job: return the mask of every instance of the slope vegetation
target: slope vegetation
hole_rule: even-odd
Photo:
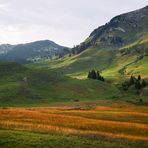
[[[137,75],[141,74],[144,79],[148,77],[147,73],[148,73],[147,65],[148,47],[148,27],[147,29],[148,23],[148,6],[144,7],[144,8],[131,12],[120,15],[115,17],[108,23],[94,30],[86,40],[79,45],[73,48],[70,56],[65,58],[48,62],[39,63],[33,66],[48,68],[63,72],[63,73],[71,76],[72,77],[81,79],[86,78],[89,70],[93,69],[97,69],[102,72],[105,77],[109,79],[114,80],[118,79],[119,80],[124,79],[132,74]]]
[[[88,101],[88,100],[92,101],[104,98],[108,99],[118,92],[118,91],[115,87],[108,83],[95,80],[79,80],[71,78],[65,76],[61,73],[47,70],[40,69],[36,70],[28,68],[25,67],[19,64],[13,63],[1,63],[0,66],[0,106],[18,106],[47,105],[55,103],[77,102],[82,101]]]

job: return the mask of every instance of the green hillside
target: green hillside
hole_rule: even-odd
[[[142,75],[142,77],[147,78],[148,78],[148,69],[147,65],[148,57],[147,58],[148,54],[148,36],[144,36],[144,37],[137,41],[124,47],[119,49],[116,53],[116,57],[115,58],[112,62],[111,66],[106,69],[103,71],[103,75],[107,77],[113,76],[116,77],[116,76],[121,77],[129,77],[132,75],[139,76],[137,75]]]
[[[148,23],[148,6],[144,7],[144,8],[117,16],[113,18],[110,22],[94,30],[86,40],[79,45],[74,47],[69,57],[64,58],[47,62],[38,63],[33,65],[32,67],[53,69],[53,70],[62,72],[65,74],[74,78],[85,79],[87,76],[88,71],[94,68],[102,72],[102,73],[107,79],[114,80],[121,80],[126,78],[133,74],[137,75],[141,74],[144,79],[148,77],[147,73],[148,73],[147,65],[148,47],[148,27],[147,29]]]
[[[112,98],[115,94],[119,93],[118,92],[117,88],[113,86],[113,85],[106,82],[103,82],[95,80],[79,80],[67,77],[62,74],[62,73],[44,70],[33,70],[20,65],[21,64],[11,63],[1,63],[0,66],[1,71],[0,74],[1,74],[0,79],[0,106],[41,106],[58,103],[68,103],[83,101],[92,101],[107,98],[105,99],[109,99]]]
[[[47,68],[49,68],[53,70],[62,72],[67,75],[69,75],[75,78],[80,78],[78,79],[86,78],[87,76],[88,71],[91,69],[96,68],[100,70],[102,70],[108,67],[109,66],[111,61],[114,56],[114,51],[101,49],[95,48],[91,48],[86,50],[80,54],[75,56],[69,57],[63,59],[55,60],[48,62],[38,63],[34,65],[39,68],[42,67],[46,69]]]
[[[75,102],[84,101],[93,101],[101,99],[130,99],[135,101],[139,97],[134,86],[131,86],[126,93],[121,88],[123,83],[132,75],[137,76],[139,75],[147,81],[148,77],[148,31],[147,27],[148,17],[148,7],[121,15],[114,18],[107,24],[96,29],[95,29],[87,39],[79,45],[72,49],[70,54],[62,58],[48,61],[38,62],[26,65],[22,65],[14,63],[0,63],[0,106],[34,106],[32,105],[38,106],[47,105],[55,103]],[[93,69],[98,70],[105,79],[105,82],[87,79],[88,72]]]
[[[147,38],[148,36],[144,36],[138,40],[133,43],[121,48],[115,49],[107,48],[109,49],[103,49],[97,46],[98,47],[93,47],[89,48],[77,55],[71,57],[67,57],[62,59],[54,60],[48,62],[44,62],[31,65],[29,65],[38,68],[53,69],[51,70],[63,72],[65,74],[74,78],[82,79],[86,79],[88,71],[94,68],[100,70],[105,78],[114,80],[119,79],[124,79],[132,75],[142,75],[142,77],[147,78],[148,76],[148,68],[147,64],[148,58],[147,59],[148,45]]]
[[[83,85],[81,82],[89,81],[92,82],[92,86],[94,84],[94,80],[89,80],[87,79],[88,71],[92,69],[95,69],[101,71],[101,75],[106,78],[105,79],[107,83],[112,85],[112,86],[116,87],[117,91],[111,98],[112,99],[113,98],[122,100],[122,99],[134,102],[139,100],[139,95],[137,95],[137,92],[134,86],[131,86],[126,93],[120,89],[122,85],[122,83],[131,77],[131,75],[138,77],[140,74],[143,80],[144,78],[147,82],[148,76],[148,64],[147,66],[148,60],[147,53],[148,51],[147,46],[148,48],[147,36],[145,36],[134,42],[133,43],[120,48],[112,49],[111,48],[105,49],[100,49],[99,47],[95,47],[89,48],[80,53],[80,54],[69,57],[63,58],[62,59],[39,63],[28,65],[28,67],[33,68],[40,69],[40,68],[44,69],[48,69],[53,71],[60,72],[67,76],[68,76],[72,79],[75,79],[75,81],[78,81]],[[102,95],[102,99],[106,99],[105,95],[110,93],[104,91]],[[147,103],[147,94],[141,96]],[[103,82],[102,86],[106,87]],[[91,98],[87,100],[91,101]]]

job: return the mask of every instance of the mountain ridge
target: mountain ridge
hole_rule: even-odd
[[[11,104],[12,98],[15,98],[12,104],[14,105],[21,104],[21,103],[26,105],[31,104],[45,104],[59,102],[69,102],[90,101],[102,99],[106,100],[107,99],[123,99],[129,101],[136,102],[139,100],[139,96],[133,84],[126,92],[122,90],[122,85],[126,81],[132,76],[136,78],[140,76],[147,84],[148,80],[148,32],[147,27],[148,19],[147,14],[142,21],[137,23],[136,28],[133,21],[128,23],[123,19],[118,16],[115,20],[115,25],[113,19],[113,24],[107,24],[104,30],[101,27],[102,35],[98,37],[98,34],[96,33],[87,39],[84,43],[91,43],[87,48],[86,44],[80,45],[80,47],[74,49],[78,50],[82,46],[80,52],[74,53],[70,53],[63,58],[59,58],[51,60],[45,60],[31,63],[23,65],[19,65],[14,63],[0,63],[1,75],[0,82],[1,86],[0,95],[0,102],[5,105]],[[99,72],[106,82],[96,80],[88,79],[88,73],[93,69]],[[43,45],[39,42],[35,42],[35,45],[31,46],[33,50],[41,50],[44,44],[47,45],[46,40]],[[20,45],[24,52],[29,49],[24,47],[32,45],[32,42],[28,45]],[[142,96],[144,103],[147,99],[145,93],[140,92],[141,98]],[[117,37],[120,37],[129,41],[127,44]],[[123,29],[127,29],[128,32],[124,32]],[[14,48],[18,50],[19,46]],[[41,51],[37,53],[41,55]],[[138,29],[140,25],[142,28]],[[123,20],[121,21],[116,21],[117,20]]]
[[[148,6],[145,7],[134,11],[133,11],[116,16],[113,18],[107,23],[95,29],[89,36],[86,40],[79,45],[74,48],[73,49],[73,53],[79,53],[88,48],[92,46],[111,47],[115,48],[116,47],[118,48],[124,46],[133,42],[144,35],[148,33],[148,27],[147,29],[148,23]]]
[[[119,15],[113,18],[109,23],[94,30],[86,40],[79,45],[74,47],[72,50],[72,55],[68,58],[56,60],[48,62],[47,67],[56,70],[61,71],[67,75],[75,78],[82,79],[86,79],[89,70],[93,69],[97,69],[101,72],[103,76],[109,79],[115,80],[116,78],[123,79],[132,75],[137,75],[141,74],[142,76],[146,78],[148,77],[147,73],[147,69],[148,43],[148,5],[147,7],[130,12]],[[137,16],[137,12],[138,14],[140,16]],[[47,64],[45,63],[44,67]],[[136,18],[135,16],[136,13]]]
[[[0,60],[10,61],[23,62],[34,61],[38,61],[44,59],[51,59],[56,56],[63,56],[69,52],[69,49],[70,48],[59,45],[52,41],[48,40],[41,40],[37,41],[28,43],[12,45],[10,44],[4,44],[0,45]]]

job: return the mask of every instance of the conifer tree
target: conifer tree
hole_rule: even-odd
[[[140,88],[141,90],[141,86],[140,81],[137,80],[135,84],[135,88],[139,90]]]
[[[133,85],[135,83],[135,79],[134,76],[131,76],[130,79],[130,85]]]
[[[101,76],[99,71],[96,72],[94,69],[91,71],[89,71],[88,76],[88,78],[93,79],[102,80],[100,81],[105,81],[105,79]]]
[[[88,77],[89,78],[91,78],[91,72],[89,70]]]
[[[97,77],[95,70],[93,69],[91,72],[92,79],[96,79]]]
[[[104,77],[101,76],[101,81],[105,81]]]
[[[141,83],[142,87],[142,88],[146,87],[146,83],[145,80],[142,80],[142,85]]]
[[[138,78],[139,82],[141,80],[141,76],[139,74]]]
[[[101,80],[100,79],[101,75],[100,77],[100,72],[98,71],[97,70],[96,75],[97,80]]]

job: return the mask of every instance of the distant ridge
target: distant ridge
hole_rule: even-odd
[[[0,60],[9,61],[14,61],[22,63],[25,63],[29,61],[38,61],[47,59],[51,59],[57,56],[58,57],[59,57],[63,56],[69,52],[69,49],[66,47],[61,46],[52,41],[48,40],[40,40],[42,41],[37,41],[29,43],[23,44],[14,45],[6,44],[0,45]]]

